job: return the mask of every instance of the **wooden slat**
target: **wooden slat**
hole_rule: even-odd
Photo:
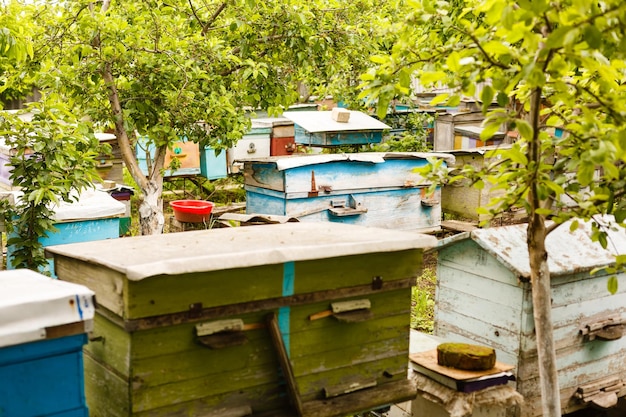
[[[126,331],[135,331],[155,328],[190,322],[196,322],[214,318],[218,318],[253,312],[272,310],[284,306],[293,306],[322,301],[340,299],[356,296],[370,295],[379,292],[410,288],[416,282],[414,277],[390,281],[385,281],[381,290],[373,289],[371,284],[330,290],[319,291],[311,293],[299,294],[287,297],[278,297],[202,309],[198,314],[191,318],[188,312],[184,312],[162,315],[158,315],[146,318],[130,320],[126,320],[123,325]]]
[[[414,384],[409,380],[405,379],[397,382],[380,385],[376,387],[329,399],[306,402],[304,404],[303,417],[341,417],[382,407],[383,406],[402,402],[410,400],[416,397],[417,390]]]
[[[277,354],[283,375],[287,382],[287,390],[290,401],[294,407],[298,416],[303,416],[303,406],[297,382],[294,374],[292,365],[285,347],[278,323],[277,317],[275,313],[271,313],[268,317],[267,321],[274,347]]]

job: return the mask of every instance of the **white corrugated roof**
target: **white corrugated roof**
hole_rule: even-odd
[[[548,254],[548,264],[551,275],[555,276],[576,273],[610,265],[615,262],[615,256],[619,254],[626,254],[626,229],[614,224],[609,231],[609,246],[604,250],[599,243],[591,241],[591,223],[580,223],[579,228],[571,233],[569,222],[562,225],[548,235],[546,242],[546,247]],[[502,262],[509,269],[520,276],[526,278],[530,278],[530,265],[526,238],[527,234],[527,224],[486,228],[463,233],[440,241],[437,250],[465,239],[471,239]]]
[[[387,160],[400,159],[426,159],[430,157],[444,159],[448,165],[453,164],[455,159],[453,155],[445,153],[403,152],[362,152],[360,153],[322,154],[303,154],[257,158],[246,158],[245,163],[251,162],[270,163],[275,164],[279,171],[304,166],[320,164],[337,161],[348,161],[378,163],[383,163]]]

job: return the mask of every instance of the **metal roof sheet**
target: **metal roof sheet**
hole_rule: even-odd
[[[291,120],[308,132],[313,133],[328,132],[351,131],[381,131],[387,129],[391,129],[391,127],[372,117],[362,112],[349,110],[350,114],[349,121],[344,123],[332,120],[332,111],[306,111],[284,112],[283,116]]]
[[[569,222],[560,226],[548,235],[546,241],[546,248],[548,252],[548,264],[551,275],[557,276],[589,271],[593,269],[610,265],[615,262],[615,256],[619,254],[626,254],[626,229],[612,223],[610,219],[603,219],[607,225],[611,224],[609,232],[609,246],[604,250],[599,243],[591,241],[591,224],[580,222],[579,229],[570,232]],[[464,240],[471,239],[515,273],[524,278],[530,278],[530,268],[529,257],[526,239],[527,233],[527,224],[516,225],[478,229],[471,232],[462,233],[440,241],[436,249],[438,250]]]
[[[445,153],[404,152],[403,152],[363,152],[359,153],[323,154],[305,154],[241,159],[246,163],[268,163],[275,164],[278,170],[284,170],[304,166],[320,164],[337,161],[369,162],[372,163],[383,163],[387,160],[400,159],[426,159],[430,157],[444,159],[448,165],[453,164],[455,160],[453,155]]]

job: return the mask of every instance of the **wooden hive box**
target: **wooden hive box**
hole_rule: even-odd
[[[303,221],[326,221],[422,232],[433,232],[439,230],[441,225],[441,206],[439,189],[432,195],[427,194],[428,185],[415,169],[428,165],[428,156],[452,160],[449,154],[403,153],[371,153],[306,155],[258,159],[246,161],[244,165],[244,174],[247,213],[279,215],[295,217]]]
[[[92,329],[95,310],[93,292],[84,286],[58,281],[29,270],[0,271],[0,361],[0,415],[8,417],[60,417],[88,417],[89,413],[85,399],[82,347],[87,343],[87,333]]]
[[[208,230],[49,247],[46,251],[54,257],[57,275],[64,280],[86,284],[96,291],[98,302],[94,334],[101,342],[91,342],[86,349],[86,386],[88,402],[93,417],[116,416],[168,416],[191,415],[213,416],[280,415],[281,410],[298,409],[303,416],[341,416],[414,397],[415,389],[407,379],[409,332],[410,288],[422,266],[422,248],[436,244],[433,236],[339,224],[288,223]],[[331,305],[347,301],[363,308],[347,313],[352,319],[330,313]]]
[[[434,129],[434,140],[433,147],[434,151],[446,151],[455,149],[455,128],[462,126],[479,126],[485,118],[481,111],[475,112],[460,112],[450,112],[442,114],[438,114],[435,120]]]
[[[272,128],[253,119],[251,128],[234,146],[228,149],[227,157],[228,161],[228,167],[229,173],[239,173],[243,166],[241,161],[252,158],[263,157],[270,157],[270,137]]]
[[[293,121],[295,129],[295,143],[303,145],[321,147],[333,147],[345,145],[364,145],[382,142],[383,130],[389,130],[389,126],[372,117],[357,111],[349,111],[349,122],[339,122],[332,119],[332,111],[302,111],[294,112],[283,112],[283,116]]]
[[[524,404],[516,411],[515,416],[532,417],[542,416],[531,290],[529,263],[526,242],[526,224],[477,230],[440,241],[438,248],[438,275],[435,316],[435,335],[446,339],[486,345],[495,348],[499,360],[516,366],[516,388],[525,398]],[[623,230],[611,234],[611,251],[606,251],[589,238],[590,226],[586,225],[575,232],[569,232],[569,225],[564,224],[549,235],[546,244],[549,255],[552,296],[552,314],[562,412],[568,413],[587,407],[606,394],[616,400],[626,394],[626,337],[621,336],[626,318],[626,289],[621,284],[618,293],[611,295],[606,288],[610,275],[604,272],[590,273],[594,268],[614,264],[613,248],[618,253],[626,253],[626,236]],[[607,340],[606,333],[612,331],[619,334],[615,340]],[[580,400],[575,393],[580,390],[585,390],[585,398]],[[595,392],[591,388],[594,383],[598,383]]]
[[[271,128],[270,138],[270,156],[275,156],[292,155],[296,150],[294,122],[284,117],[279,117],[269,118],[255,119],[256,123],[267,126]]]
[[[453,214],[468,219],[481,221],[488,218],[488,215],[479,215],[475,209],[487,206],[492,198],[503,195],[505,190],[492,190],[493,185],[486,181],[483,188],[479,189],[472,186],[468,180],[446,185],[442,190],[441,195],[441,203],[444,214]],[[454,156],[454,162],[451,168],[460,170],[465,166],[472,166],[474,169],[479,170],[497,161],[498,155],[490,155],[489,152],[499,149],[510,149],[510,145],[504,145],[500,147],[485,147],[472,149],[454,150],[447,152]]]

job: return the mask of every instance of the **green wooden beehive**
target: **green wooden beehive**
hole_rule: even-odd
[[[410,288],[421,269],[423,249],[437,243],[433,237],[414,233],[341,224],[313,223],[282,224],[197,231],[48,247],[47,253],[54,258],[58,278],[87,285],[95,291],[98,304],[94,334],[85,352],[87,402],[93,417],[203,415],[208,416],[283,415],[340,416],[402,401],[415,395],[415,389],[406,378],[409,337]]]

